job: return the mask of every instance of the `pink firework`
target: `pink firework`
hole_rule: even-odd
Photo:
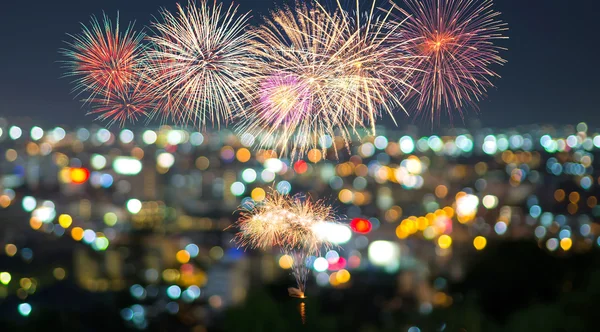
[[[302,78],[290,73],[283,73],[270,76],[263,80],[260,85],[258,114],[262,119],[265,125],[274,126],[286,126],[291,122],[296,122],[300,118],[306,116],[311,106],[311,95],[309,83],[304,81]]]
[[[493,0],[404,0],[409,10],[402,12],[409,16],[397,38],[402,41],[411,41],[413,55],[423,58],[415,64],[417,69],[413,82],[414,88],[419,93],[413,93],[416,103],[417,112],[426,116],[430,116],[432,121],[445,111],[451,116],[453,111],[458,111],[460,115],[467,106],[477,109],[477,103],[485,96],[487,89],[493,86],[491,79],[500,76],[489,67],[493,65],[503,65],[506,61],[498,54],[504,49],[494,44],[496,40],[508,38],[502,35],[507,28],[506,24],[497,19],[499,14],[492,9]]]
[[[96,114],[98,120],[108,121],[108,125],[118,122],[120,126],[124,125],[126,121],[134,122],[141,118],[146,117],[151,110],[155,108],[156,104],[156,99],[155,95],[151,93],[141,81],[126,90],[108,90],[91,99],[92,110],[88,114]]]
[[[67,43],[70,47],[60,51],[69,59],[63,62],[65,67],[69,72],[65,75],[76,77],[74,81],[75,85],[74,90],[80,93],[86,91],[91,93],[88,99],[94,99],[97,94],[108,94],[125,92],[136,81],[144,49],[141,42],[145,35],[133,30],[133,24],[129,24],[124,31],[120,28],[118,15],[115,24],[104,14],[102,24],[93,15],[89,27],[82,24],[83,29],[80,35],[70,35],[74,40]]]

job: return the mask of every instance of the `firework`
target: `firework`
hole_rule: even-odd
[[[68,42],[69,48],[60,51],[69,59],[63,62],[67,72],[66,77],[75,77],[74,82],[75,86],[74,90],[78,93],[89,92],[90,96],[87,100],[93,99],[98,94],[122,93],[129,89],[129,85],[135,84],[142,59],[144,49],[141,42],[145,34],[133,30],[133,24],[129,24],[124,31],[120,28],[118,15],[115,24],[104,14],[102,24],[93,15],[89,27],[82,23],[83,31],[78,35],[69,35],[74,41]]]
[[[161,12],[162,21],[152,24],[156,35],[149,38],[152,44],[148,54],[149,60],[147,68],[147,75],[156,87],[158,94],[165,98],[158,111],[169,116],[178,123],[190,122],[203,128],[207,123],[216,124],[229,118],[234,111],[243,109],[248,87],[247,80],[250,76],[249,65],[252,59],[247,51],[249,36],[245,31],[247,24],[248,14],[238,15],[238,7],[233,5],[225,9],[222,5],[215,2],[210,6],[206,0],[201,0],[198,5],[190,1],[186,8],[178,4],[176,15],[165,10]]]
[[[403,26],[399,40],[410,40],[411,50],[415,55],[425,57],[416,65],[419,70],[413,83],[420,94],[415,94],[417,112],[431,117],[432,121],[445,109],[451,117],[451,112],[457,110],[462,117],[462,111],[467,106],[477,108],[476,104],[485,94],[487,89],[493,85],[490,79],[498,76],[489,66],[505,64],[505,60],[499,54],[502,49],[493,42],[505,38],[502,33],[507,29],[506,24],[497,19],[499,14],[492,9],[492,0],[404,0],[409,10],[403,14],[411,15]]]
[[[141,118],[148,116],[148,114],[156,105],[156,96],[148,90],[140,80],[139,82],[125,90],[118,89],[116,90],[108,90],[99,94],[95,98],[89,99],[93,109],[88,114],[96,114],[98,120],[107,120],[109,126],[116,122],[123,126],[126,121],[134,122]]]
[[[335,58],[340,60],[339,75],[332,80],[332,94],[339,99],[339,112],[344,121],[351,121],[355,127],[370,127],[370,133],[374,135],[376,119],[383,113],[388,114],[394,120],[393,112],[397,110],[404,110],[402,102],[413,88],[410,82],[411,77],[415,69],[413,65],[418,56],[413,56],[408,53],[409,40],[399,41],[395,38],[401,33],[402,21],[390,21],[391,9],[376,8],[376,1],[372,1],[368,11],[361,11],[358,0],[353,11],[344,11],[339,0],[337,1],[338,25],[343,37],[342,42],[336,51]],[[343,112],[349,109],[353,112]]]
[[[318,3],[311,6],[299,2],[293,7],[285,7],[272,13],[263,25],[252,31],[253,40],[251,50],[256,56],[254,74],[259,82],[252,107],[238,126],[238,131],[253,134],[263,146],[272,145],[284,154],[291,152],[292,157],[305,154],[310,148],[317,148],[321,137],[338,133],[348,146],[352,134],[368,128],[374,131],[375,120],[383,110],[391,115],[393,110],[401,105],[399,96],[408,85],[405,80],[408,74],[408,57],[402,56],[402,44],[388,42],[388,38],[397,31],[400,24],[393,25],[387,21],[388,12],[377,18],[374,5],[367,14],[354,16],[343,10],[340,4],[331,12]]]
[[[309,83],[301,78],[292,74],[281,73],[266,78],[260,84],[260,97],[259,101],[260,105],[259,109],[263,111],[259,115],[269,122],[275,125],[286,123],[299,121],[297,117],[302,116],[309,111],[311,95]]]
[[[317,229],[334,218],[332,206],[325,205],[322,201],[313,202],[309,197],[284,195],[273,191],[266,199],[249,209],[242,209],[240,218],[236,224],[240,231],[236,236],[237,243],[243,247],[266,249],[276,246],[293,258],[292,273],[296,279],[298,286],[298,291],[304,296],[305,283],[308,275],[308,269],[306,265],[306,259],[311,255],[317,254],[322,246],[329,247],[330,243]]]

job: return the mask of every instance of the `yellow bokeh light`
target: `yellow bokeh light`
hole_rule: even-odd
[[[195,166],[200,170],[205,170],[209,168],[210,163],[209,159],[207,157],[201,156],[202,157],[198,157],[195,162]]]
[[[405,219],[402,221],[400,226],[403,232],[405,232],[409,234],[414,234],[417,230],[417,225],[415,221],[413,219],[415,218],[407,218],[409,219]]]
[[[40,150],[38,145],[35,143],[31,142],[27,144],[26,149],[28,155],[33,156],[38,154]]]
[[[400,239],[405,239],[407,238],[409,234],[403,229],[402,225],[399,225],[396,229],[396,236]]]
[[[339,176],[344,177],[346,177],[350,175],[353,171],[354,164],[350,163],[344,163],[342,164],[338,164],[336,167],[336,172]]]
[[[58,219],[58,221],[61,227],[65,228],[65,229],[71,226],[72,222],[72,218],[70,215],[66,214],[61,214]]]
[[[293,260],[291,256],[287,255],[284,255],[280,257],[279,262],[279,266],[283,269],[289,269],[291,268],[293,264]]]
[[[474,247],[478,250],[482,250],[486,247],[487,243],[487,241],[485,237],[481,236],[477,236],[474,240],[473,243]]]
[[[104,223],[108,226],[113,226],[117,223],[118,219],[117,215],[116,214],[112,212],[109,212],[105,214],[103,220],[104,218]]]
[[[360,206],[365,204],[365,196],[363,193],[359,192],[358,192],[354,194],[353,204]]]
[[[561,189],[559,189],[554,192],[554,197],[557,202],[560,202],[564,200],[565,198],[565,191]]]
[[[312,149],[308,152],[307,156],[310,162],[316,163],[319,162],[322,158],[322,154],[320,150],[316,149]]]
[[[176,253],[176,258],[179,263],[182,264],[188,263],[190,259],[190,255],[188,251],[184,250],[181,250]]]
[[[393,207],[386,211],[385,216],[384,216],[387,222],[393,222],[398,220],[402,215],[403,211],[401,207],[397,206],[393,206]]]
[[[564,238],[560,240],[560,245],[563,250],[568,251],[572,246],[572,242],[571,238]]]
[[[349,204],[348,203],[352,202],[353,198],[353,193],[349,190],[347,189],[343,189],[339,192],[338,196],[339,200],[343,203]]]
[[[446,249],[450,247],[452,243],[452,238],[449,236],[445,234],[443,235],[441,235],[438,239],[438,246],[443,249]]]
[[[443,210],[448,218],[453,218],[455,212],[453,208],[451,207],[445,207],[441,210]]]
[[[27,290],[31,287],[33,283],[32,283],[31,279],[27,278],[22,278],[19,283],[22,288],[26,290]]]
[[[331,286],[338,286],[340,284],[338,280],[337,279],[337,272],[335,272],[331,274],[329,278],[329,283],[330,281]]]
[[[0,275],[0,281],[3,285],[7,285],[11,280],[12,278],[10,273],[8,272],[1,272]]]
[[[251,198],[256,201],[261,201],[265,199],[266,195],[266,193],[264,189],[260,188],[256,188],[252,190],[251,194]]]
[[[574,191],[569,194],[569,201],[574,204],[578,203],[580,199],[580,197],[579,193]]]
[[[346,283],[350,280],[351,276],[349,272],[345,269],[340,269],[342,270],[337,271],[336,276],[337,281],[341,284]]]
[[[444,198],[447,196],[448,192],[448,188],[444,185],[438,185],[435,189],[435,195],[439,198]]]
[[[180,273],[178,270],[174,269],[166,269],[162,272],[162,276],[165,281],[169,282],[173,282],[177,281],[180,277]]]
[[[5,247],[5,251],[8,256],[10,257],[14,256],[17,252],[17,247],[13,244],[7,244]]]
[[[66,276],[66,271],[62,268],[58,267],[53,270],[53,276],[58,280],[63,280]]]
[[[567,207],[567,211],[572,215],[576,214],[578,210],[578,208],[577,204],[573,203],[569,203]]]
[[[480,162],[475,165],[475,170],[478,175],[483,175],[487,172],[488,168],[487,164],[484,162]]]
[[[419,217],[417,220],[417,227],[419,231],[423,231],[431,224],[431,220],[429,218],[423,217]],[[433,214],[430,215],[434,216]]]
[[[18,153],[13,149],[8,149],[5,154],[6,160],[10,162],[14,162],[17,158],[18,157]]]
[[[70,178],[72,182],[79,184],[85,182],[88,178],[90,173],[86,170],[81,168],[71,168],[70,171]]]

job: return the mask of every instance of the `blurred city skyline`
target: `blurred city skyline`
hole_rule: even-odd
[[[381,324],[416,332],[456,324],[478,324],[471,319],[457,321],[439,314],[477,303],[478,311],[501,300],[506,304],[541,287],[549,287],[542,299],[562,296],[556,285],[564,281],[576,289],[595,287],[582,276],[572,276],[566,267],[556,270],[547,286],[515,283],[524,290],[502,297],[497,294],[500,285],[488,277],[472,278],[473,265],[481,259],[486,275],[503,268],[521,246],[529,252],[525,259],[539,259],[554,264],[574,264],[578,270],[594,261],[600,245],[597,156],[600,150],[600,129],[582,122],[574,126],[529,126],[520,130],[454,129],[441,136],[391,130],[355,141],[349,150],[340,145],[336,160],[333,144],[342,138],[323,136],[320,149],[310,150],[305,158],[293,161],[268,149],[252,149],[254,137],[225,130],[203,133],[164,126],[152,129],[107,129],[94,125],[70,128],[17,124],[0,117],[0,208],[2,219],[0,225],[0,283],[0,320],[24,327],[48,318],[63,327],[76,326],[53,313],[58,311],[70,318],[92,312],[105,316],[107,325],[154,330],[166,322],[183,329],[239,331],[242,323],[230,317],[244,317],[248,331],[255,324],[267,324],[276,311],[253,318],[252,306],[268,307],[277,301],[292,328],[301,326],[285,290],[292,284],[289,273],[291,257],[276,250],[241,250],[232,241],[237,207],[261,203],[271,188],[282,193],[305,193],[333,204],[341,220],[327,235],[336,246],[308,259],[309,324],[323,329],[327,315],[346,318],[334,326]],[[479,291],[493,293],[476,301],[470,297],[477,285],[491,285]],[[375,316],[342,316],[339,308],[357,310]],[[528,274],[521,270],[504,276],[517,279]],[[377,318],[383,311],[395,317],[393,322]],[[513,310],[507,308],[495,315],[509,317]],[[87,327],[92,322],[83,318],[77,323]],[[69,296],[69,304],[60,301],[62,295]],[[345,296],[355,300],[340,303]],[[330,303],[338,303],[338,313]]]

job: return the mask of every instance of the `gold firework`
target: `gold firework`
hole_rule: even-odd
[[[329,242],[317,230],[323,224],[334,220],[333,208],[320,201],[312,201],[309,197],[281,194],[273,190],[265,199],[250,209],[241,209],[241,215],[237,223],[240,231],[236,236],[236,240],[241,246],[253,248],[266,249],[276,246],[282,247],[283,251],[301,249],[310,255],[318,252],[321,246],[330,246]]]
[[[272,191],[267,198],[252,208],[241,210],[241,216],[236,224],[240,230],[235,239],[240,246],[253,248],[268,249],[278,245],[282,252],[292,257],[292,273],[296,280],[298,288],[290,290],[290,296],[304,297],[305,286],[309,271],[306,262],[310,255],[316,255],[322,247],[330,247],[331,243],[327,240],[327,236],[319,231],[319,227],[331,222],[334,218],[332,207],[325,204],[321,201],[313,202],[310,197],[296,196],[291,196]]]
[[[250,50],[255,56],[252,69],[257,83],[250,111],[239,121],[238,131],[256,136],[261,147],[271,146],[285,154],[291,153],[292,157],[304,155],[309,149],[317,147],[321,137],[340,135],[348,147],[352,135],[360,136],[363,130],[374,132],[376,119],[383,112],[390,114],[401,106],[401,100],[409,86],[407,80],[412,72],[412,58],[403,54],[403,44],[388,43],[388,38],[399,30],[400,23],[388,22],[389,11],[377,12],[374,3],[367,14],[352,14],[343,10],[340,3],[332,12],[318,3],[311,6],[299,2],[294,6],[274,11],[264,24],[250,32],[253,38]],[[356,13],[360,10],[357,3]]]
[[[238,15],[238,7],[232,4],[226,10],[221,3],[209,5],[206,0],[201,0],[198,6],[191,0],[185,8],[177,4],[177,14],[173,14],[165,10],[161,12],[162,21],[153,24],[156,35],[149,38],[153,45],[148,54],[149,59],[147,76],[163,100],[159,112],[164,116],[172,118],[177,123],[192,123],[203,128],[207,123],[218,124],[229,119],[234,112],[242,110],[247,99],[248,89],[247,80],[250,76],[248,63],[252,61],[247,49],[250,37],[245,30],[247,26],[248,14]]]

